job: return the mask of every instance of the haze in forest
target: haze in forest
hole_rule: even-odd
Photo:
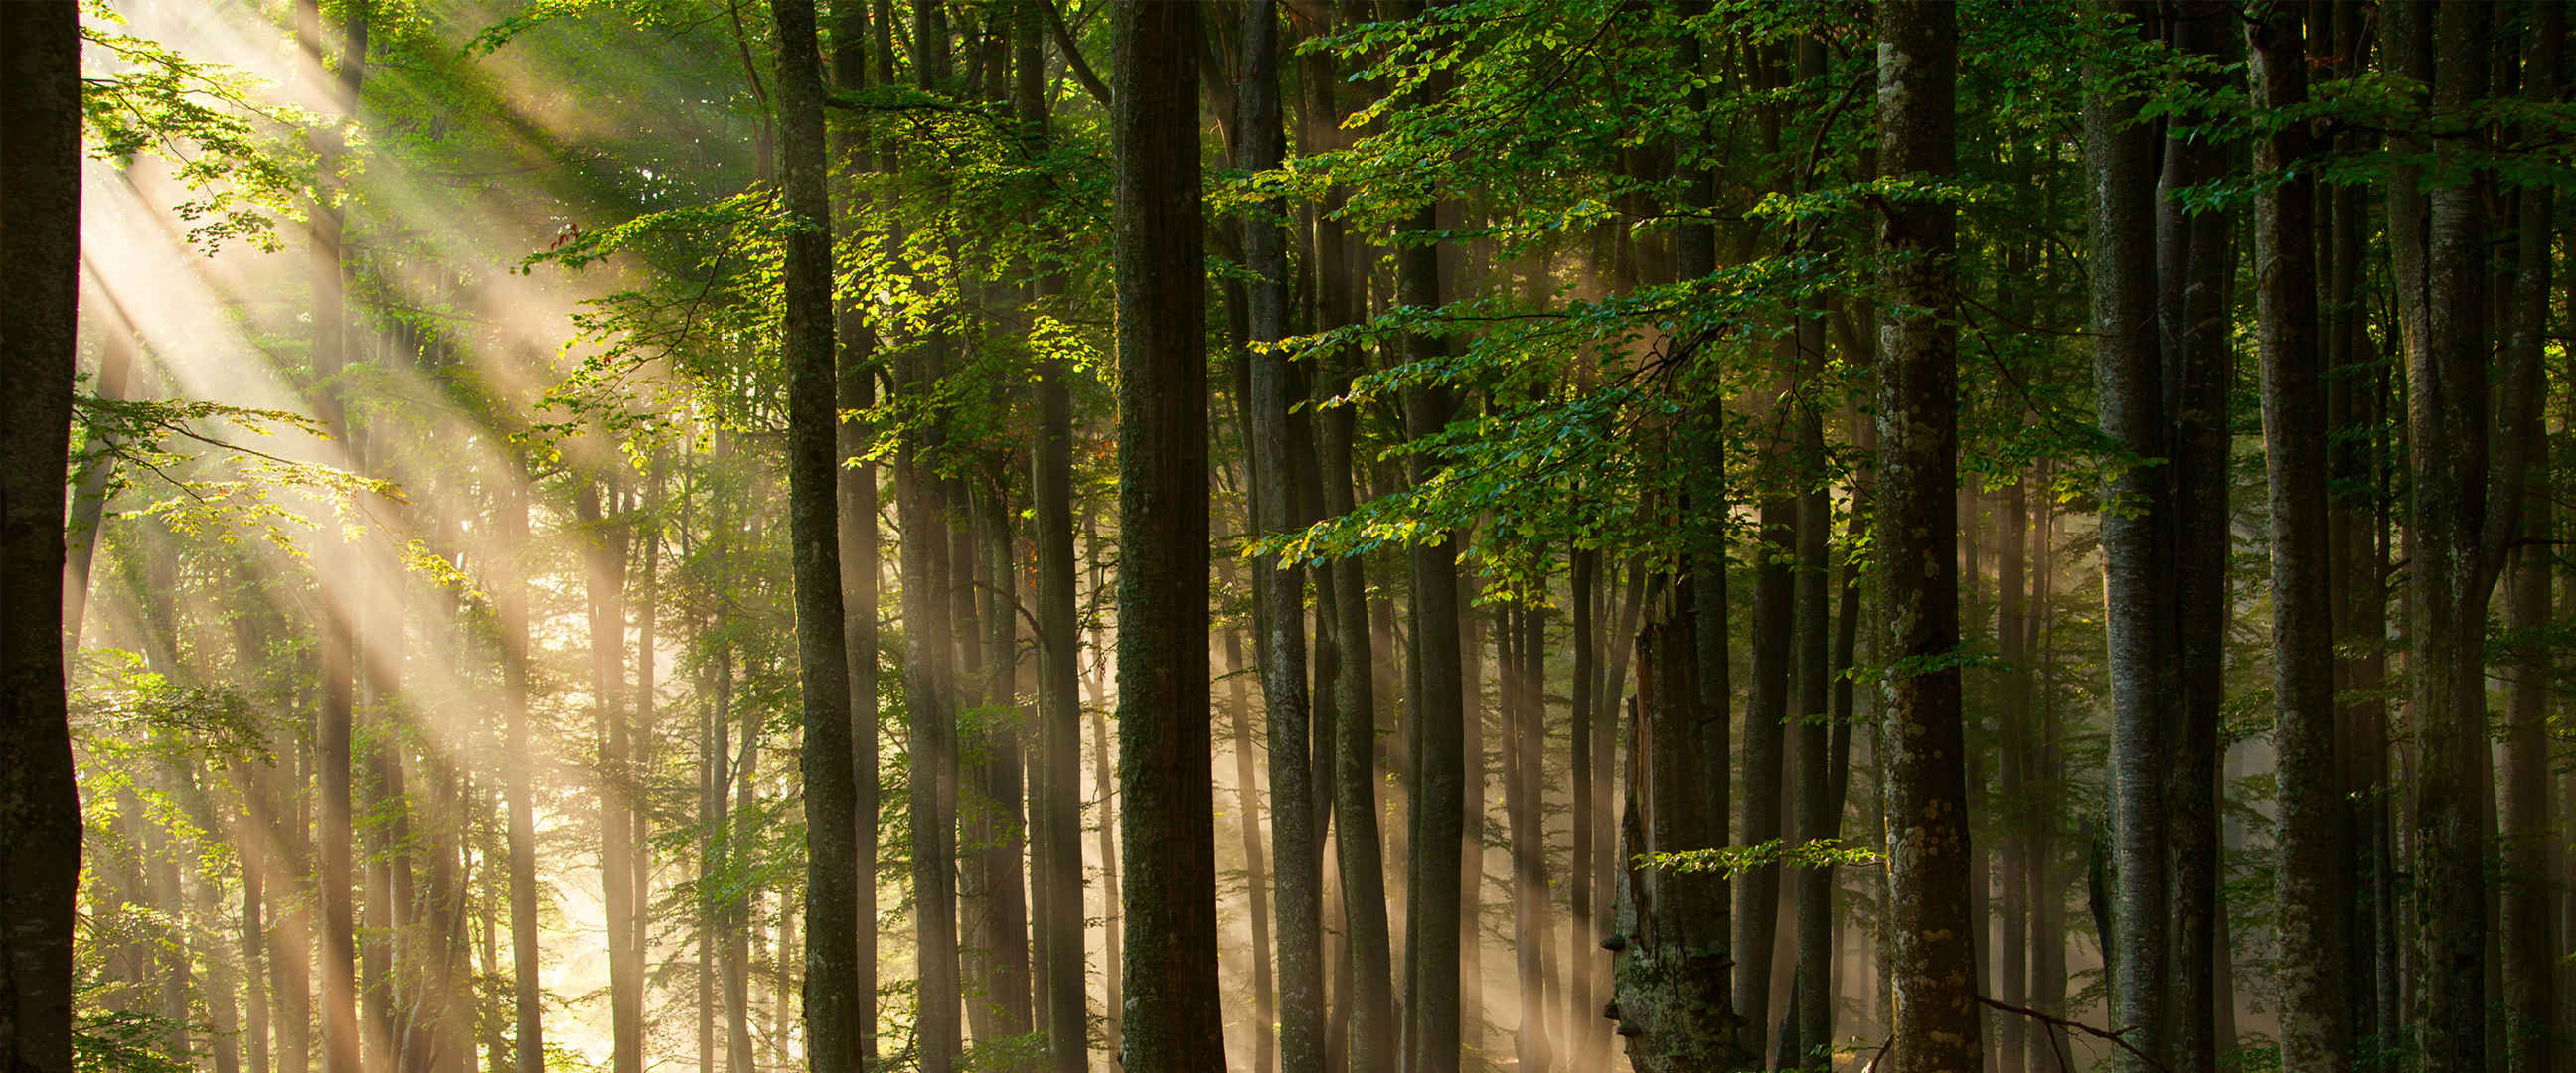
[[[2532,0],[17,0],[0,9],[0,852],[0,1069],[12,1073],[1724,1073],[1747,1071],[2553,1073],[2576,1057],[2576,734],[2569,729],[2572,176],[2566,3]]]

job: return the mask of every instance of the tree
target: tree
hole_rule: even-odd
[[[2285,1069],[2336,1073],[2349,1067],[2340,891],[2334,863],[2341,859],[2330,604],[2331,571],[2326,529],[2327,431],[2319,353],[2312,180],[2304,125],[2286,121],[2256,146],[2259,166],[2279,177],[2259,197],[2255,227],[2262,356],[2263,412],[2270,491],[2275,722],[2280,798],[2279,922],[2284,952],[2281,1001]],[[2301,11],[2275,3],[2247,28],[2262,105],[2286,113],[2305,103],[2307,60]]]
[[[838,381],[834,341],[822,73],[814,0],[772,0],[778,33],[783,187],[790,231],[786,240],[784,354],[788,372],[790,519],[794,557],[798,660],[803,712],[807,850],[804,1010],[810,1066],[819,1073],[858,1073],[873,1016],[873,986],[859,977],[858,937],[864,893],[856,827],[858,795],[839,541]]]
[[[1967,885],[1970,853],[1959,669],[1954,654],[1960,642],[1955,557],[1957,464],[1955,210],[1926,191],[1880,207],[1880,240],[1884,255],[1878,426],[1877,548],[1882,596],[1892,642],[1887,716],[1890,727],[1888,848],[1895,949],[1888,970],[1896,996],[1895,1068],[1922,1073],[1970,1073],[1982,1067],[1981,1027]],[[1956,10],[1940,2],[1897,2],[1878,12],[1880,159],[1884,175],[1939,184],[1955,170]]]
[[[1321,1073],[1325,1059],[1324,1028],[1321,829],[1311,767],[1303,572],[1265,556],[1252,564],[1264,611],[1260,671],[1267,718],[1274,879],[1277,883],[1280,1067],[1288,1073]],[[1272,202],[1247,209],[1244,227],[1246,266],[1256,278],[1247,287],[1250,341],[1249,425],[1252,528],[1258,533],[1300,528],[1305,520],[1294,515],[1290,443],[1291,377],[1285,354],[1269,346],[1287,336],[1289,305],[1284,230],[1275,219],[1285,203]],[[1253,0],[1243,8],[1238,164],[1250,172],[1275,168],[1284,154],[1277,34],[1279,14],[1273,0]]]
[[[1111,147],[1118,318],[1120,511],[1122,557],[1118,593],[1118,785],[1125,807],[1122,827],[1125,1003],[1121,1062],[1134,1073],[1171,1073],[1222,1068],[1224,1060],[1217,978],[1211,719],[1208,690],[1208,432],[1201,285],[1198,137],[1197,11],[1190,6],[1123,0],[1112,8]]]
[[[1038,659],[1038,752],[1032,847],[1033,888],[1042,892],[1038,934],[1040,994],[1039,1025],[1047,1034],[1054,1073],[1080,1073],[1087,1061],[1086,973],[1081,836],[1081,706],[1079,694],[1079,620],[1076,587],[1073,513],[1073,409],[1068,370],[1061,359],[1049,355],[1038,367],[1039,426],[1031,456],[1032,522],[1037,552],[1035,600]],[[1045,140],[1048,121],[1043,83],[1045,50],[1040,36],[1053,9],[1043,0],[1023,3],[1016,32],[1014,111],[1033,137]],[[1064,293],[1064,277],[1050,265],[1041,267],[1032,286],[1033,305],[1041,313]]]
[[[77,5],[67,1],[12,4],[0,13],[0,66],[15,89],[0,118],[0,286],[12,299],[14,324],[0,338],[0,387],[5,387],[0,439],[0,593],[6,593],[8,626],[0,637],[0,749],[14,758],[0,775],[0,839],[7,876],[0,889],[0,1007],[0,1063],[32,1073],[69,1073],[73,1068],[73,928],[84,837],[67,718],[62,647],[65,485],[75,357],[81,209],[80,49]]]

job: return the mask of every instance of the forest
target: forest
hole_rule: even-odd
[[[0,1073],[2559,1073],[2576,1062],[2576,126],[2561,0],[0,0]]]

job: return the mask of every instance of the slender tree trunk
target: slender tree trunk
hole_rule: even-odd
[[[1888,297],[1880,330],[1884,345],[1878,394],[1879,469],[1877,546],[1894,667],[1889,693],[1889,870],[1896,941],[1889,969],[1895,989],[1894,1067],[1902,1073],[1969,1073],[1983,1065],[1972,923],[1967,919],[1969,855],[1959,669],[1945,659],[1959,644],[1956,567],[1949,551],[1956,529],[1957,373],[1954,268],[1955,210],[1945,203],[1921,199],[1882,209],[1880,239],[1889,258],[1880,283]],[[1881,153],[1884,175],[1941,181],[1954,173],[1955,9],[1944,3],[1903,0],[1878,11]]]
[[[2349,1067],[2342,883],[2336,873],[2342,856],[2333,687],[2329,538],[2326,503],[2328,433],[2318,338],[2313,206],[2314,184],[2307,172],[2308,139],[2304,127],[2289,124],[2256,144],[2257,166],[2282,178],[2258,196],[2255,226],[2265,439],[2270,496],[2276,773],[2279,803],[2276,925],[2281,936],[2280,995],[2283,1067],[2296,1073],[2346,1071]],[[2301,11],[2276,3],[2247,29],[2260,104],[2269,109],[2294,109],[2305,103],[2307,59]]]
[[[1252,735],[1250,702],[1241,676],[1246,673],[1241,630],[1227,629],[1224,642],[1227,707],[1237,786],[1235,815],[1244,853],[1250,951],[1250,979],[1253,996],[1250,1037],[1254,1073],[1269,1073],[1276,1068],[1276,1039],[1271,1035],[1275,1021],[1270,876],[1261,823],[1258,769]],[[1220,588],[1233,589],[1236,579],[1231,561],[1218,564]]]
[[[974,528],[982,554],[982,572],[973,591],[983,600],[979,619],[985,631],[985,704],[996,720],[985,738],[982,786],[994,835],[981,850],[989,889],[994,973],[990,988],[1003,1036],[1025,1035],[1032,1029],[1030,939],[1026,878],[1027,827],[1025,765],[1021,749],[1023,721],[1018,705],[1018,601],[1011,518],[1016,517],[998,473],[975,499]]]
[[[83,451],[73,470],[66,538],[66,566],[61,583],[64,605],[62,642],[67,654],[76,655],[84,626],[92,566],[115,468],[114,440],[101,428],[88,428]],[[105,311],[90,318],[98,336],[100,360],[92,393],[101,400],[128,398],[136,342],[134,326],[120,299],[101,283],[87,299]]]
[[[2176,688],[2164,622],[2172,601],[2162,575],[2173,554],[2165,537],[2170,503],[2148,461],[2164,456],[2166,423],[2157,353],[2153,181],[2156,148],[2153,127],[2139,122],[2135,100],[2104,94],[2087,98],[2085,116],[2092,185],[2092,309],[2095,383],[2103,431],[2127,458],[2110,476],[2105,499],[2126,508],[2103,512],[2102,531],[2113,722],[2111,855],[2115,865],[2109,945],[2111,1023],[2118,1028],[2138,1027],[2133,1039],[2146,1061],[2121,1051],[2113,1061],[2125,1073],[2139,1073],[2166,1053],[2167,833],[2161,789],[2170,759],[2164,739]],[[2139,20],[2146,7],[2128,0],[2102,0],[2103,10],[2114,17]]]
[[[1569,738],[1570,810],[1568,989],[1566,1047],[1569,1073],[1593,1073],[1601,1056],[1592,1048],[1599,1013],[1592,970],[1603,932],[1592,900],[1595,847],[1594,839],[1593,732],[1598,641],[1594,607],[1598,601],[1600,556],[1595,549],[1576,549],[1569,564],[1573,657]]]
[[[1037,558],[1035,574],[1038,740],[1032,833],[1033,889],[1042,892],[1038,931],[1039,1026],[1048,1038],[1049,1068],[1055,1073],[1081,1073],[1087,1061],[1083,854],[1081,848],[1081,703],[1079,693],[1079,646],[1072,502],[1072,405],[1065,364],[1050,352],[1038,367],[1039,428],[1031,458],[1032,522]],[[1044,30],[1049,8],[1033,0],[1022,5],[1018,27],[1013,109],[1029,136],[1042,143],[1049,137],[1044,85]],[[1033,314],[1045,316],[1064,290],[1063,276],[1050,264],[1041,264],[1032,287]]]
[[[350,748],[355,666],[354,603],[359,594],[344,591],[325,594],[318,642],[322,698],[316,735],[319,843],[318,901],[321,919],[321,1018],[324,1073],[360,1073],[354,907],[352,902]],[[313,280],[313,371],[318,382],[330,385],[346,361],[345,271],[342,262],[342,205],[327,187],[312,214],[310,251]],[[367,11],[362,3],[348,12],[339,36],[339,65],[328,89],[335,120],[344,123],[355,119],[364,70]],[[327,50],[319,6],[309,1],[297,5],[298,38],[308,59],[319,72]],[[329,168],[346,146],[345,132],[336,126],[315,134],[316,147]],[[327,389],[320,406],[324,429],[339,436],[344,426],[340,402]],[[352,549],[324,542],[325,569],[345,577]]]
[[[1085,676],[1093,744],[1093,785],[1099,790],[1101,819],[1098,838],[1102,880],[1104,981],[1103,1016],[1106,1049],[1113,1064],[1123,1052],[1123,898],[1120,887],[1117,784],[1111,754],[1111,736],[1106,725],[1105,668],[1109,656],[1103,630],[1094,631],[1092,647],[1097,659]],[[1094,508],[1086,501],[1082,522],[1083,542],[1093,603],[1101,602],[1108,591]]]
[[[613,1063],[617,1073],[641,1073],[642,1053],[641,967],[630,941],[634,917],[633,840],[628,764],[629,726],[621,696],[625,688],[624,592],[629,522],[623,518],[627,497],[612,484],[603,503],[601,481],[586,482],[576,494],[576,514],[582,526],[587,571],[592,683],[599,751],[597,767],[601,865],[608,944]]]
[[[1387,894],[1379,828],[1376,677],[1378,660],[1373,646],[1364,557],[1336,562],[1328,579],[1335,590],[1330,627],[1340,656],[1333,688],[1340,718],[1334,729],[1336,839],[1353,982],[1350,994],[1349,1067],[1352,1073],[1394,1073],[1398,1056]],[[1343,405],[1320,413],[1318,445],[1324,474],[1323,511],[1336,516],[1348,514],[1356,504],[1352,460],[1355,419],[1351,408]],[[1325,316],[1338,325],[1355,315],[1348,261],[1337,222],[1320,213],[1317,227]],[[1359,364],[1356,349],[1347,346],[1328,358],[1328,392],[1344,394]]]
[[[1458,1073],[1462,1051],[1461,920],[1473,861],[1460,852],[1468,818],[1466,722],[1470,717],[1464,698],[1455,533],[1440,533],[1437,539],[1410,549],[1412,644],[1419,687],[1411,692],[1414,749],[1408,820],[1411,827],[1406,942],[1413,955],[1406,979],[1410,1073]],[[1442,303],[1441,268],[1436,244],[1418,243],[1397,252],[1397,297],[1404,306],[1431,309]],[[1405,388],[1403,406],[1407,436],[1420,441],[1446,428],[1456,408],[1449,388],[1438,383]],[[1404,340],[1404,360],[1421,364],[1437,360],[1444,345],[1434,336],[1415,332]],[[1439,226],[1435,204],[1418,207],[1404,228],[1426,234]],[[1419,452],[1411,457],[1411,478],[1418,484],[1438,470],[1438,460]],[[1435,99],[1447,89],[1437,74],[1419,91],[1417,102]],[[1405,15],[1420,15],[1421,3],[1398,4]]]
[[[505,757],[503,774],[507,813],[507,863],[512,945],[514,1012],[514,1073],[543,1073],[542,998],[538,966],[537,903],[531,769],[534,763],[528,725],[531,643],[525,564],[517,553],[528,541],[527,489],[524,474],[514,467],[501,476],[495,526],[505,555],[493,593],[500,632]],[[285,1073],[299,1073],[291,1062]]]
[[[1321,824],[1312,768],[1303,572],[1266,556],[1251,566],[1266,609],[1260,671],[1267,716],[1271,838],[1276,885],[1280,1068],[1287,1073],[1322,1073],[1325,1059],[1321,882]],[[1288,335],[1287,265],[1283,230],[1275,221],[1286,205],[1276,201],[1245,213],[1245,262],[1255,278],[1248,283],[1250,394],[1248,398],[1252,529],[1257,534],[1288,530],[1299,523],[1292,480],[1304,466],[1291,458],[1290,422],[1294,380],[1285,354],[1262,346]],[[1278,14],[1274,0],[1252,0],[1243,7],[1238,108],[1238,167],[1257,172],[1277,167],[1285,153],[1277,50]]]
[[[1112,181],[1118,318],[1121,570],[1118,606],[1119,785],[1126,803],[1121,834],[1128,868],[1122,1062],[1129,1073],[1188,1073],[1225,1064],[1219,1004],[1208,666],[1208,450],[1198,145],[1198,12],[1190,6],[1119,0],[1110,13],[1113,34]]]
[[[863,1061],[865,1028],[872,1020],[872,989],[858,975],[862,869],[858,854],[858,794],[839,529],[838,381],[834,336],[823,75],[813,0],[778,0],[771,5],[777,28],[783,191],[792,228],[786,240],[783,360],[788,373],[788,463],[791,539],[804,742],[801,752],[807,853],[804,1017],[808,1060],[815,1073],[856,1073]]]
[[[2552,1070],[2562,1045],[2554,1033],[2558,1016],[2554,962],[2566,938],[2555,928],[2552,888],[2565,880],[2548,872],[2550,746],[2547,728],[2550,686],[2556,666],[2547,644],[2525,642],[2510,670],[2513,685],[2506,718],[2502,781],[2503,886],[2500,918],[2505,1067],[2514,1073]],[[2552,618],[2551,570],[2552,526],[2547,433],[2538,399],[2521,409],[2519,426],[2498,427],[2500,437],[2519,439],[2527,469],[2524,484],[2498,487],[2493,494],[2523,498],[2522,521],[2514,554],[2509,619],[2516,635],[2540,636]],[[2537,397],[2545,392],[2544,347],[2550,320],[2552,191],[2536,184],[2518,190],[2518,260],[2512,280],[2508,353],[2519,390]],[[2526,97],[2537,105],[2557,102],[2565,50],[2566,14],[2563,4],[2534,4],[2532,38],[2524,69]]]
[[[1745,724],[1742,832],[1737,844],[1756,846],[1785,837],[1782,810],[1794,629],[1796,503],[1792,497],[1774,494],[1761,501],[1752,611],[1752,684]],[[1736,884],[1732,950],[1735,957],[1734,995],[1744,1019],[1745,1051],[1758,1057],[1764,1052],[1772,1019],[1773,964],[1782,884],[1777,864],[1762,864],[1746,869]],[[1784,391],[1778,404],[1791,405]]]
[[[1558,1044],[1548,1022],[1552,1004],[1548,1000],[1548,955],[1553,949],[1547,870],[1546,824],[1544,814],[1546,688],[1543,614],[1538,609],[1525,606],[1514,609],[1520,634],[1514,651],[1518,701],[1506,724],[1515,744],[1516,758],[1509,775],[1520,804],[1512,821],[1512,852],[1515,881],[1515,951],[1519,958],[1522,1022],[1520,1067],[1533,1073],[1555,1069]]]

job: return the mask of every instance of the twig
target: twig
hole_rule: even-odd
[[[2039,1021],[2053,1028],[2070,1029],[2113,1043],[2129,1053],[2150,1068],[2161,1072],[2167,1069],[2124,1038],[2127,1033],[2135,1031],[2136,1025],[2110,1032],[2081,1022],[2058,1017],[2028,1008],[2011,1005],[1981,995],[1976,998],[1979,1003],[1989,1008]],[[2061,1065],[2065,1061],[2061,1055]]]

